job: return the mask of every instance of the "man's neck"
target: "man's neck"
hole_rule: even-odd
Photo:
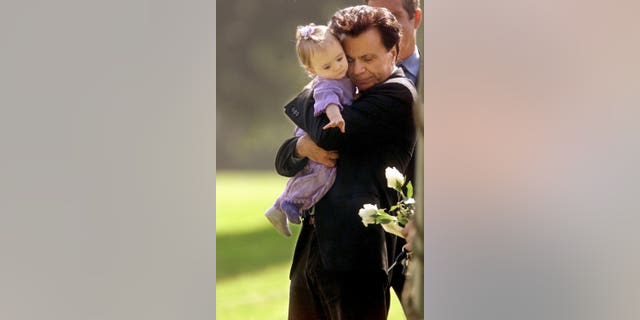
[[[398,57],[398,62],[402,61],[406,59],[412,55],[416,49],[415,44],[411,47],[411,48],[410,52],[406,52],[408,53],[402,55],[402,57]]]

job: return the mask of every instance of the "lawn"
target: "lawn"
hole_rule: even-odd
[[[294,246],[300,227],[293,224],[292,229],[294,235],[290,238],[286,238],[277,233],[262,214],[271,205],[285,186],[287,179],[269,171],[218,171],[216,177],[216,319],[225,320],[281,320],[287,318],[288,288],[288,274]],[[398,299],[392,294],[391,308],[388,320],[405,320]]]

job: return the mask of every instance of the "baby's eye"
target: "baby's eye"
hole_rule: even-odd
[[[343,57],[340,57],[336,60],[339,62],[341,62],[343,59]]]
[[[330,66],[324,66],[323,69],[325,70],[329,70],[330,68]]]

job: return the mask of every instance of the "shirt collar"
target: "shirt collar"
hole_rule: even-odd
[[[417,46],[416,46],[413,53],[402,61],[399,61],[399,63],[402,63],[405,67],[414,77],[418,75],[418,73],[420,66],[420,56],[419,51]]]

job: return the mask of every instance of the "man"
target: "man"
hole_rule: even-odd
[[[311,90],[306,89],[285,107],[285,112],[295,124],[307,132],[308,136],[288,139],[281,147],[276,158],[276,169],[282,175],[291,176],[303,167],[311,154],[320,153],[325,164],[335,165],[339,153],[340,160],[333,186],[304,219],[302,229],[296,245],[290,276],[289,319],[386,319],[389,305],[389,276],[387,270],[395,256],[396,237],[387,233],[378,225],[364,226],[357,212],[366,202],[388,208],[397,201],[395,192],[386,186],[385,167],[392,166],[404,171],[408,165],[415,146],[416,134],[413,116],[413,103],[416,98],[413,86],[403,75],[403,71],[395,66],[398,52],[401,26],[389,10],[367,6],[356,6],[337,11],[332,18],[328,27],[342,42],[349,64],[347,74],[360,90],[360,96],[352,105],[344,108],[343,114],[347,127],[345,134],[334,128],[326,130],[321,129],[329,122],[326,117],[313,117],[313,100]],[[321,149],[338,151],[327,152]]]
[[[406,77],[416,84],[419,77],[420,65],[420,54],[417,45],[416,36],[417,30],[420,24],[422,16],[419,0],[365,0],[365,4],[376,7],[383,7],[389,9],[402,26],[402,36],[400,44],[400,51],[398,57],[398,66],[403,68]]]

